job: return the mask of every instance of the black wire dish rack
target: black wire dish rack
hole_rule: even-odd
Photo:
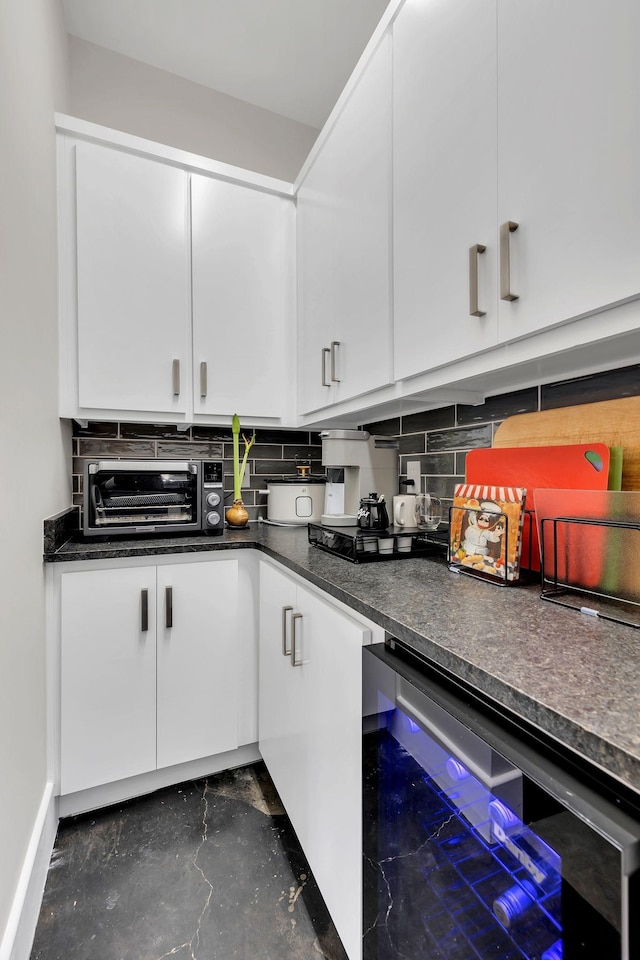
[[[542,584],[541,595],[543,599],[574,609],[583,614],[620,623],[640,629],[640,566],[638,562],[640,547],[640,522],[613,519],[562,516],[542,518],[541,523]]]

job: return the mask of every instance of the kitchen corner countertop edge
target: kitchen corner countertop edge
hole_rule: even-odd
[[[72,538],[43,558],[49,562],[97,560],[241,549],[257,549],[402,640],[422,656],[478,690],[480,694],[529,722],[546,734],[640,794],[640,632],[634,628],[591,617],[541,599],[539,587],[503,587],[451,571],[445,562],[421,558],[354,564],[309,545],[306,527],[282,527],[260,524],[246,530],[228,531],[221,537],[201,535],[147,539],[87,540]]]

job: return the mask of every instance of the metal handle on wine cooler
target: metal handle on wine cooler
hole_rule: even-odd
[[[302,666],[303,661],[297,659],[296,644],[297,633],[296,626],[297,621],[303,619],[303,614],[294,614],[292,618],[292,633],[291,656],[291,663],[293,667]]]
[[[287,614],[293,611],[293,606],[282,606],[282,652],[283,656],[291,656],[291,649],[287,649]]]

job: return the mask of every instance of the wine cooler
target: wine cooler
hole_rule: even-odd
[[[363,736],[363,960],[589,960],[633,960],[640,957],[640,825],[632,801],[620,804],[609,787],[602,790],[522,730],[493,713],[490,706],[425,664],[414,664],[404,657],[394,640],[363,649]]]

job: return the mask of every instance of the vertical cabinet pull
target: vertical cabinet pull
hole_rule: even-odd
[[[331,381],[336,383],[340,383],[340,379],[336,375],[336,353],[337,349],[340,345],[340,341],[332,341],[330,348],[330,365]]]
[[[144,588],[141,591],[141,632],[148,632],[148,613],[149,609],[148,602],[148,589]]]
[[[487,246],[480,244],[475,244],[469,248],[469,304],[470,316],[477,317],[485,316],[486,312],[479,309],[478,300],[478,256],[485,252]]]
[[[173,359],[172,366],[172,376],[173,396],[180,396],[180,359]]]
[[[322,348],[321,355],[321,359],[322,385],[326,387],[330,387],[332,385],[326,379],[326,356],[331,353],[329,348]]]
[[[173,624],[173,610],[172,587],[165,587],[165,624],[166,628],[172,628]]]
[[[513,301],[519,299],[518,295],[511,292],[510,287],[511,283],[510,274],[510,234],[516,231],[519,225],[517,222],[508,221],[500,225],[500,296],[502,300]]]
[[[294,614],[292,618],[292,632],[291,655],[291,665],[295,667],[303,665],[303,661],[297,659],[296,641],[297,635],[296,625],[298,621],[303,619],[303,614]]]
[[[283,656],[291,656],[291,648],[287,649],[287,614],[293,611],[293,606],[282,606],[282,652]]]
[[[205,361],[200,363],[200,394],[201,398],[206,398],[207,394],[207,362]]]

